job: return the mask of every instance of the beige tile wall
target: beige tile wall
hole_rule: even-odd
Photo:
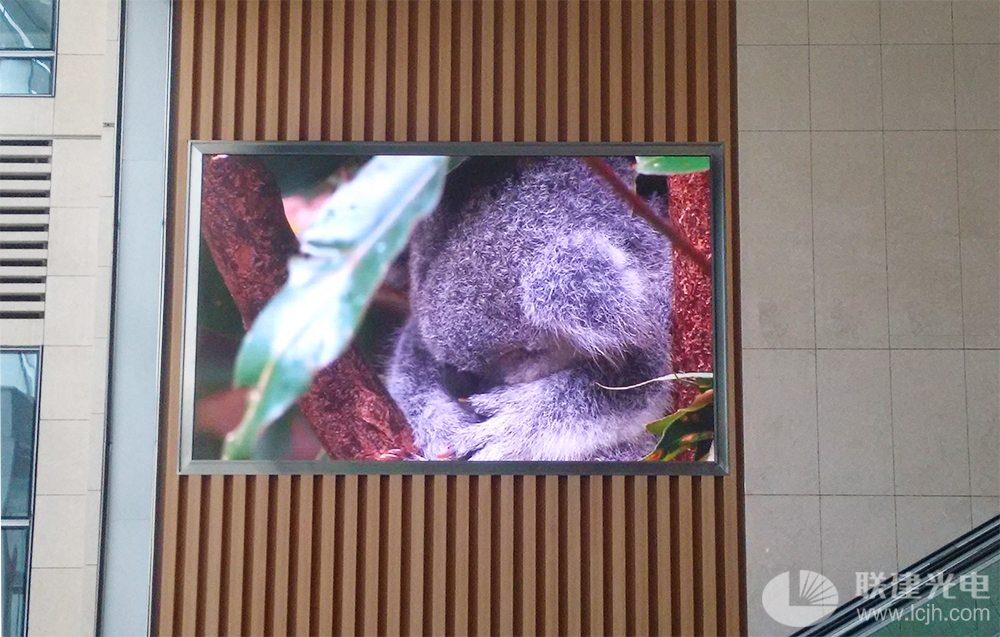
[[[59,28],[57,40],[56,94],[54,98],[0,98],[0,139],[53,139],[51,201],[45,315],[44,321],[0,321],[0,345],[43,345],[42,378],[34,530],[28,616],[28,635],[87,635],[95,632],[106,392],[111,272],[114,221],[113,202],[119,17],[118,0],[59,0]]]
[[[834,581],[843,602],[854,596],[857,571],[893,572],[1000,512],[1000,127],[1000,3],[996,0],[740,0],[737,5],[742,290],[749,618],[751,635],[784,635],[794,631],[768,618],[760,602],[763,585],[781,572],[793,569],[820,570]]]

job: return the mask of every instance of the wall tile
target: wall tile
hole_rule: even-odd
[[[46,281],[45,324],[45,333],[44,344],[49,345],[90,345],[94,339],[95,290],[95,278],[91,276],[49,276]]]
[[[84,563],[84,532],[86,517],[86,495],[36,495],[33,528],[32,568],[57,568],[82,567]]]
[[[807,16],[808,4],[805,0],[743,0],[737,6],[737,43],[758,45],[777,44],[806,44],[808,40]]]
[[[888,576],[897,571],[895,504],[892,496],[821,496],[820,501],[822,534],[823,574],[830,579],[838,589],[840,601],[842,604],[861,592],[857,590],[857,573],[883,573]]]
[[[739,126],[741,130],[752,131],[756,130],[789,131],[809,129],[809,87],[808,48],[804,46],[739,46],[738,51],[738,82]]]
[[[1000,129],[1000,45],[959,45],[954,47],[955,63],[955,91],[956,125],[958,129],[984,129],[995,130]]]
[[[86,565],[83,569],[82,578],[80,632],[84,635],[97,635],[96,615],[98,599],[99,572],[96,565]]]
[[[743,356],[744,402],[744,448],[746,472],[745,482],[747,494],[818,494],[818,474],[815,352],[806,350],[745,350]]]
[[[90,431],[90,419],[86,420],[40,420],[39,425],[37,460],[37,476],[36,493],[40,495],[80,495],[86,493],[86,478],[88,466]]]
[[[969,453],[964,385],[965,370],[962,352],[954,350],[896,350],[891,353],[894,464],[896,493],[900,495],[969,495]]]
[[[84,532],[84,565],[99,565],[99,552],[101,532],[102,499],[100,491],[87,491],[86,496],[86,522]]]
[[[92,55],[59,55],[57,60],[55,105],[53,119],[53,130],[56,135],[101,135],[101,120],[105,86],[103,81],[104,59],[103,53]]]
[[[962,347],[962,301],[956,182],[956,152],[953,132],[896,132],[885,134],[886,210],[888,260],[890,342],[893,347]]]
[[[817,354],[818,419],[821,494],[853,495],[857,494],[890,495],[894,493],[892,421],[890,386],[889,352],[884,350],[819,350]]]
[[[114,250],[114,198],[110,196],[100,196],[97,211],[97,231],[96,266],[113,266]]]
[[[109,347],[107,335],[107,330],[104,336],[93,339],[94,353],[92,372],[91,399],[91,413],[102,413],[106,410],[109,360]]]
[[[887,44],[943,44],[952,43],[951,3],[946,1],[928,0],[883,0],[880,7],[882,43]]]
[[[879,4],[877,0],[810,0],[809,5],[809,40],[811,44],[880,44]]]
[[[1000,348],[1000,271],[1000,201],[1000,132],[958,132],[958,177],[962,264],[962,287],[965,346],[971,348]]]
[[[1000,496],[1000,352],[993,350],[966,350],[965,355],[965,370],[970,452],[971,494],[979,496]]]
[[[103,73],[102,80],[105,86],[118,86],[119,59],[117,53],[120,44],[116,41],[107,40],[102,42],[103,64]],[[103,91],[101,102],[101,123],[105,133],[112,131],[117,123],[118,105],[118,92],[114,90]]]
[[[972,525],[975,527],[983,524],[994,517],[1000,515],[1000,498],[996,497],[972,497]]]
[[[969,497],[909,497],[901,496],[896,498],[896,521],[898,552],[898,562],[900,570],[905,569],[935,550],[952,541],[972,529]]]
[[[47,274],[52,275],[71,275],[90,274],[97,265],[98,225],[98,208],[57,208],[50,209],[49,225]]]
[[[818,348],[888,347],[888,325],[882,134],[878,132],[827,132],[812,134],[813,221],[815,237],[816,337]]]
[[[750,635],[788,635],[796,630],[777,623],[766,614],[761,603],[763,588],[771,579],[786,571],[810,570],[821,571],[822,561],[820,546],[820,509],[818,496],[763,496],[747,495],[746,500],[746,529],[747,607]]]
[[[107,15],[103,0],[59,0],[59,25],[57,49],[59,54],[103,54],[105,50]]]
[[[100,139],[99,158],[99,180],[97,194],[102,198],[113,198],[115,194],[115,182],[117,174],[117,151],[116,147],[117,141],[115,128],[105,129]],[[112,217],[115,210],[111,207]]]
[[[743,345],[750,348],[771,347],[814,347],[812,225],[810,203],[809,133],[742,133],[740,137],[741,168],[740,173],[741,213],[740,217]]]
[[[96,413],[91,416],[89,423],[89,450],[87,466],[87,475],[86,488],[91,491],[103,489],[103,484],[104,453],[106,444],[105,434],[106,428],[106,415],[102,413]]]
[[[95,269],[94,306],[95,313],[94,322],[94,337],[107,337],[110,325],[111,281],[112,276],[111,267],[102,266]]]
[[[5,97],[0,100],[0,135],[21,137],[26,136],[51,136],[53,131],[53,117],[55,100],[51,98],[29,97]]]
[[[108,0],[104,5],[106,13],[106,25],[114,25],[115,28],[107,28],[105,33],[106,37],[109,41],[118,41],[120,36],[118,27],[121,21],[121,5],[119,0]]]
[[[10,346],[34,346],[42,344],[44,336],[44,323],[42,319],[0,319],[0,332],[3,336],[3,344]]]
[[[47,346],[44,351],[42,365],[40,401],[40,419],[77,420],[89,419],[91,413],[91,401],[90,392],[92,381],[90,377],[93,360],[93,348],[89,346]]]
[[[28,611],[28,635],[63,636],[89,633],[81,628],[80,622],[83,590],[83,568],[33,568],[31,574],[30,589],[30,601]]]
[[[98,184],[101,178],[99,157],[101,150],[100,141],[88,139],[55,139],[52,148],[52,183],[50,200],[52,208],[96,208],[99,204],[97,196]]]
[[[810,46],[810,61],[811,122],[813,130],[880,130],[882,126],[881,59],[879,46]]]
[[[955,128],[954,68],[952,47],[925,45],[883,47],[882,58],[883,122],[886,130],[949,130]]]
[[[954,0],[952,3],[954,43],[1000,43],[1000,0]]]

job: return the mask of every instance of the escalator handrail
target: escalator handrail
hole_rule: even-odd
[[[824,619],[793,634],[792,637],[833,637],[845,635],[852,635],[877,621],[873,617],[879,616],[878,610],[897,608],[920,602],[929,592],[933,591],[935,582],[940,582],[941,576],[949,574],[958,575],[968,572],[978,565],[1000,554],[1000,514],[899,572],[918,576],[916,585],[907,588],[907,592],[916,593],[916,597],[892,595],[892,591],[900,586],[899,575],[885,580],[867,592],[848,601]]]

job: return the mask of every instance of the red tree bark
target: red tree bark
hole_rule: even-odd
[[[265,305],[279,290],[287,278],[287,259],[298,251],[298,242],[287,222],[276,182],[259,160],[237,155],[215,155],[207,158],[203,165],[201,231],[219,271],[247,328]],[[339,359],[318,373],[308,391],[299,400],[300,409],[315,431],[329,456],[334,459],[361,459],[406,458],[416,453],[408,423],[377,377],[368,367],[352,344]]]
[[[673,267],[674,287],[672,293],[673,324],[672,367],[675,372],[712,372],[713,362],[712,280],[710,274],[675,245],[673,252]],[[710,259],[712,255],[711,236],[711,204],[710,175],[708,171],[669,176],[669,211],[671,224],[688,238],[693,248]],[[698,391],[685,384],[679,384],[676,407],[682,407],[690,403]]]

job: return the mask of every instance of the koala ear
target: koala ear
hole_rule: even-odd
[[[631,345],[641,345],[655,337],[656,328],[647,311],[643,280],[639,263],[600,233],[584,231],[560,237],[541,249],[531,268],[523,273],[521,281],[521,307],[527,321],[540,330],[569,340],[575,347],[589,355],[615,360]]]

